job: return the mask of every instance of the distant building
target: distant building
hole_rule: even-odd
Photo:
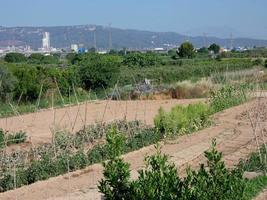
[[[87,53],[89,51],[87,49],[82,47],[83,48],[79,48],[78,51],[78,53]]]
[[[71,49],[72,51],[77,53],[79,49],[78,45],[76,44],[71,44]]]
[[[44,32],[43,35],[42,44],[42,48],[45,50],[50,50],[50,33],[48,32]]]

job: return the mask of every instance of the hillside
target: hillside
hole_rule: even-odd
[[[204,38],[203,36],[195,37],[187,36],[172,32],[155,32],[136,30],[112,28],[101,26],[96,26],[96,32],[97,48],[109,48],[109,36],[112,35],[112,48],[117,49],[125,47],[128,48],[137,49],[161,47],[166,47],[166,44],[174,45],[178,45],[185,40],[189,40],[194,43],[195,46],[200,47],[206,43],[209,44],[214,42],[219,44],[222,46],[230,46],[231,42],[231,39],[222,39],[214,37],[210,37]],[[42,33],[46,31],[50,32],[51,40],[51,46],[59,48],[69,47],[72,43],[83,44],[87,47],[92,47],[94,43],[93,25],[78,25],[76,26],[66,26],[44,27],[4,27],[0,26],[0,47],[14,45],[14,46],[29,45],[34,49],[41,47]],[[235,38],[233,42],[234,46],[267,46],[267,40],[261,40],[245,38]]]

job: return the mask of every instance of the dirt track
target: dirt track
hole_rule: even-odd
[[[228,167],[232,167],[238,163],[239,159],[247,157],[250,152],[255,151],[257,147],[249,120],[245,114],[248,109],[256,110],[254,108],[256,102],[255,101],[225,111],[214,116],[215,124],[211,127],[191,135],[183,136],[174,141],[168,141],[162,142],[162,152],[168,154],[179,169],[180,174],[184,174],[184,169],[189,165],[194,168],[196,168],[200,162],[204,162],[205,160],[203,152],[208,149],[212,138],[217,138],[218,149],[223,152],[224,159]],[[101,195],[97,191],[97,183],[102,177],[102,167],[99,163],[94,165],[86,168],[86,169],[74,172],[67,175],[52,178],[46,181],[43,181],[11,191],[0,194],[0,199],[7,200],[15,199],[15,198],[23,200],[47,199],[51,200],[54,199],[59,200],[63,199],[84,200],[90,200],[101,199]],[[155,150],[153,145],[125,155],[124,157],[127,162],[131,163],[132,176],[137,177],[137,170],[142,168],[144,165],[143,160],[146,155],[154,154]],[[267,140],[267,134],[265,129],[258,138],[258,142],[262,143]],[[266,108],[260,126],[267,127],[267,115]]]
[[[86,104],[82,104],[79,106],[74,106],[57,109],[54,110],[50,109],[24,115],[0,119],[0,128],[11,131],[18,131],[22,130],[26,132],[29,137],[31,142],[34,144],[46,142],[50,142],[52,136],[51,131],[56,130],[66,130],[71,132],[75,132],[81,129],[86,124],[91,124],[97,122],[107,122],[125,118],[128,120],[132,120],[136,119],[144,121],[148,124],[152,124],[154,116],[157,114],[158,110],[161,106],[165,109],[168,110],[175,105],[180,104],[187,104],[199,101],[203,101],[203,99],[189,99],[187,100],[159,100],[137,101],[94,101]]]

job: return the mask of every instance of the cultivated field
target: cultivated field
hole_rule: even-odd
[[[92,124],[98,122],[111,122],[115,120],[126,119],[130,121],[136,120],[140,120],[149,125],[153,125],[153,119],[158,112],[158,108],[162,107],[167,110],[170,110],[174,106],[179,104],[184,105],[200,101],[204,101],[204,99],[196,99],[176,100],[169,100],[125,101],[94,101],[73,106],[57,109],[49,109],[33,113],[0,119],[0,125],[4,130],[15,131],[13,132],[22,130],[26,132],[32,144],[51,142],[52,132],[62,130],[72,132],[76,132],[81,129],[85,125]]]
[[[254,100],[239,106],[228,109],[213,116],[214,122],[212,126],[190,135],[182,136],[175,140],[161,142],[162,148],[162,152],[169,155],[171,159],[179,169],[179,174],[184,174],[186,166],[190,165],[191,167],[196,168],[200,162],[204,162],[205,160],[203,152],[208,149],[212,138],[217,138],[217,147],[219,151],[223,152],[223,157],[228,167],[233,167],[238,163],[240,158],[245,158],[252,152],[257,150],[257,145],[264,143],[267,139],[267,133],[265,127],[267,127],[267,113],[266,109],[267,101],[265,98],[258,100]],[[98,182],[102,177],[102,171],[103,169],[101,164],[95,164],[83,170],[78,171],[44,181],[38,182],[31,185],[22,187],[18,189],[2,193],[0,193],[0,199],[8,200],[15,199],[27,200],[44,199],[55,200],[68,199],[78,200],[83,199],[101,199],[101,195],[98,192],[97,186]],[[128,102],[128,109],[132,109],[129,116],[131,119],[135,116],[133,112],[137,102],[141,108],[145,103],[147,107],[147,114],[137,112],[141,120],[147,119],[147,123],[152,123],[152,119],[161,105],[168,109],[173,105],[180,103],[186,104],[193,101],[156,101],[136,102]],[[131,169],[132,177],[135,178],[138,170],[144,167],[144,156],[156,153],[152,145],[127,154],[123,158],[131,164]],[[123,114],[119,112],[122,107],[122,102],[109,102],[109,107],[106,113],[110,117],[104,119],[111,119],[110,116],[117,117],[123,117]],[[99,118],[88,118],[88,123],[94,121],[94,119],[103,119],[99,115],[103,114],[103,110],[97,110],[104,107],[106,102],[101,102],[98,104],[89,104],[88,108],[95,107],[94,112]],[[53,111],[44,111],[36,114],[39,118],[44,120],[48,126],[53,120]],[[42,127],[44,140],[49,139],[49,130],[44,127],[45,123],[37,122],[33,128]],[[257,113],[261,115],[258,119],[258,127],[259,133],[254,131],[251,127],[251,123],[253,123],[256,118]],[[73,107],[57,110],[56,113],[61,113],[61,117],[67,111],[73,110],[77,112],[78,107]],[[34,114],[22,116],[26,119],[34,116]],[[266,198],[266,192],[261,194],[261,199]],[[258,111],[260,103],[262,110]],[[78,126],[82,126],[82,121],[80,121]],[[69,114],[73,117],[76,113]],[[36,139],[35,142],[42,142]],[[34,135],[31,136],[34,141]],[[16,118],[8,118],[15,120]],[[257,137],[255,141],[255,133]]]

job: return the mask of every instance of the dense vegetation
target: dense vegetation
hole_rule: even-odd
[[[205,156],[207,159],[207,165],[201,164],[198,170],[195,171],[188,168],[185,178],[180,178],[174,165],[174,164],[168,162],[168,157],[161,154],[159,147],[157,147],[157,153],[145,159],[146,166],[143,170],[139,170],[139,175],[137,180],[131,180],[130,173],[130,165],[124,161],[121,157],[123,141],[123,136],[114,131],[108,142],[109,143],[108,150],[110,152],[111,158],[109,161],[104,163],[104,179],[101,180],[98,187],[100,191],[104,194],[105,199],[111,200],[114,199],[118,200],[129,199],[141,200],[142,199],[173,199],[175,200],[180,199],[184,200],[191,199],[203,199],[208,200],[212,199],[231,200],[251,199],[257,194],[252,190],[263,185],[266,179],[260,180],[259,179],[247,182],[243,177],[243,172],[242,168],[236,168],[231,170],[226,168],[224,163],[222,160],[222,153],[217,152],[215,140],[213,143],[211,150],[205,152]],[[256,183],[263,180],[262,184]]]
[[[201,103],[197,103],[199,104],[193,104],[185,107],[180,105],[173,107],[169,113],[165,112],[162,108],[159,110],[159,114],[155,117],[154,122],[155,126],[158,130],[159,131],[164,133],[169,136],[180,135],[194,132],[208,125],[209,124],[209,120],[210,110],[208,105]]]

